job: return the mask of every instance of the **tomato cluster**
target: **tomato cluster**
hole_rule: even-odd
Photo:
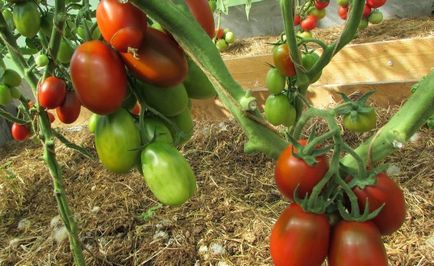
[[[387,0],[367,0],[363,10],[362,19],[360,22],[359,27],[360,30],[364,29],[368,27],[369,23],[374,24],[380,24],[383,20],[383,14],[378,8],[384,5]],[[351,7],[349,0],[338,0],[338,6],[339,4],[338,13],[341,19],[346,20],[348,17],[348,13]]]
[[[221,52],[225,51],[229,46],[235,42],[235,36],[233,32],[226,28],[226,29],[219,28],[215,30],[215,39],[214,41],[218,50]]]
[[[321,265],[327,259],[329,265],[333,266],[340,265],[387,265],[387,254],[380,236],[391,234],[398,230],[405,220],[406,212],[404,196],[402,191],[397,184],[384,173],[374,174],[366,179],[346,178],[347,186],[352,188],[352,193],[357,198],[355,203],[361,211],[368,207],[370,213],[382,208],[375,217],[358,221],[356,217],[347,220],[341,218],[333,204],[340,204],[351,210],[352,206],[344,199],[320,199],[321,204],[330,201],[324,209],[311,208],[307,202],[314,190],[325,177],[329,167],[326,155],[317,155],[308,163],[308,156],[293,145],[289,145],[280,155],[275,165],[275,181],[280,192],[287,198],[294,202],[289,205],[279,217],[272,229],[270,239],[270,250],[273,261],[276,266],[301,265]],[[301,148],[307,145],[307,140],[300,140]]]
[[[124,3],[114,0],[101,0],[98,6],[96,15],[98,28],[105,41],[89,40],[77,47],[70,61],[70,72],[71,80],[79,101],[87,108],[94,113],[89,121],[89,130],[95,134],[95,145],[98,156],[103,166],[112,172],[125,173],[136,167],[143,175],[146,183],[157,199],[165,205],[180,205],[189,199],[196,190],[196,179],[189,164],[175,147],[191,139],[193,132],[193,122],[191,114],[191,99],[202,99],[216,96],[213,86],[201,69],[185,55],[183,50],[169,33],[164,30],[159,24],[150,22],[147,15],[130,3]],[[215,27],[211,10],[206,0],[196,1],[186,0],[183,8],[195,18],[210,38],[214,37]]]
[[[327,13],[325,8],[328,7],[330,0],[315,0],[313,1],[307,1],[305,6],[301,9],[297,9],[296,13],[294,17],[294,26],[300,26],[301,31],[298,32],[298,36],[306,38],[312,38],[310,31],[316,28],[320,20],[321,20],[325,17]]]

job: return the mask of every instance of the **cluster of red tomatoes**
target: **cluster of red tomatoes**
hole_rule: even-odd
[[[283,212],[273,226],[270,239],[270,250],[273,261],[276,266],[301,265],[322,265],[327,258],[328,265],[333,266],[340,265],[344,266],[353,265],[388,265],[386,252],[381,237],[392,233],[399,229],[405,219],[406,213],[404,196],[398,185],[383,172],[374,176],[372,184],[366,185],[354,185],[352,189],[362,212],[367,205],[371,212],[383,206],[378,215],[370,221],[354,221],[341,219],[336,213],[316,213],[304,208],[296,203],[291,203]],[[295,192],[301,198],[311,193],[316,185],[321,181],[328,169],[327,159],[326,155],[316,156],[316,164],[310,165],[297,155],[297,151],[291,144],[281,154],[276,164],[275,173],[275,178],[278,189],[288,199],[293,200]],[[350,209],[348,201],[343,200],[346,207]],[[303,140],[299,144],[305,145],[307,141]]]
[[[235,36],[233,32],[226,28],[227,29],[217,28],[215,32],[215,42],[217,49],[221,52],[225,51],[229,46],[235,42]]]
[[[383,14],[378,8],[384,5],[387,0],[367,0],[363,12],[362,19],[359,25],[359,29],[364,29],[368,27],[369,23],[374,24],[380,24],[383,20]],[[346,20],[348,16],[349,9],[351,8],[350,1],[348,0],[337,0],[339,6],[338,13],[340,17],[344,20]]]
[[[166,205],[180,205],[190,198],[196,189],[196,179],[189,164],[175,147],[189,140],[193,133],[193,122],[191,114],[191,98],[196,99],[210,98],[216,95],[213,86],[196,64],[186,56],[183,50],[169,33],[156,23],[148,25],[148,16],[139,9],[130,3],[122,3],[117,0],[100,0],[96,10],[96,19],[98,28],[105,41],[95,40],[87,41],[77,47],[70,61],[70,75],[73,86],[82,104],[95,114],[90,118],[89,128],[95,135],[95,143],[97,154],[104,167],[113,172],[124,173],[135,167],[142,173],[148,186],[158,200]],[[185,0],[185,10],[194,16],[211,39],[215,33],[214,19],[207,0]]]
[[[296,26],[300,25],[302,32],[299,32],[298,35],[305,38],[312,38],[310,31],[317,27],[318,22],[326,16],[326,8],[329,4],[330,0],[316,0],[314,1],[309,1],[304,4],[301,8],[296,11],[296,15],[294,17],[294,25]]]

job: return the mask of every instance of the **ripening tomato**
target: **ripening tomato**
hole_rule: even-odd
[[[328,256],[328,266],[364,266],[368,265],[377,266],[388,266],[386,250],[381,238],[381,235],[374,223],[370,222],[358,222],[340,221],[334,228],[330,244],[330,248]]]
[[[299,15],[295,15],[294,20],[294,25],[296,26],[300,24],[301,20],[301,16]]]
[[[152,28],[149,28],[141,47],[137,53],[137,57],[129,53],[121,53],[122,57],[128,68],[144,81],[162,87],[168,87],[177,85],[183,81],[188,71],[187,62],[183,51],[175,41],[167,34]]]
[[[98,5],[96,11],[96,16],[98,27],[104,39],[112,45],[116,49],[122,52],[127,52],[129,47],[137,49],[140,48],[142,42],[147,28],[147,16],[139,9],[127,1],[126,3],[116,0],[101,0]]]
[[[329,245],[330,233],[330,226],[326,214],[315,214],[304,211],[302,207],[292,202],[282,213],[272,228],[270,239],[270,252],[274,265],[279,266],[299,266],[303,265],[316,266],[321,266],[327,255]]]
[[[329,4],[329,0],[316,0],[315,3],[315,7],[318,9],[322,9],[326,8]]]
[[[368,18],[371,13],[371,8],[367,5],[365,5],[364,8],[363,13],[363,17]]]
[[[367,5],[368,5],[372,8],[377,8],[383,6],[386,2],[388,0],[368,0],[366,1]]]
[[[30,131],[27,125],[22,125],[15,123],[13,123],[11,129],[11,134],[14,139],[18,141],[23,141],[29,137],[30,135]]]
[[[140,115],[141,110],[141,106],[137,101],[136,103],[132,109],[130,109],[130,112],[135,115],[138,116]]]
[[[42,83],[38,85],[38,101],[41,106],[48,109],[53,109],[61,105],[65,99],[66,91],[66,83],[62,79],[52,76],[45,79]]]
[[[311,193],[314,187],[323,177],[326,173],[328,169],[327,159],[325,155],[323,155],[316,157],[316,163],[310,167],[304,160],[296,157],[293,153],[298,151],[290,144],[280,155],[276,163],[275,170],[275,178],[276,184],[280,192],[288,198],[293,199],[295,190],[297,187],[297,195],[300,197],[305,197],[306,195]],[[299,143],[304,146],[308,142],[305,140],[300,140]]]
[[[124,65],[118,55],[109,47],[100,41],[95,40],[93,41],[85,42],[76,49],[71,60],[70,67],[70,71],[72,82],[78,97],[83,106],[87,108],[91,111],[98,114],[108,114],[114,112],[120,107],[127,92],[127,79]]]
[[[213,15],[212,11],[209,5],[207,0],[185,0],[185,3],[189,9],[191,13],[196,19],[209,36],[212,38],[214,37],[215,27]]]
[[[56,108],[56,113],[60,121],[61,121],[66,124],[70,124],[76,121],[79,116],[81,109],[81,103],[77,97],[75,92],[73,91],[69,91],[66,95],[65,99],[62,105]]]
[[[224,30],[223,28],[218,28],[214,31],[216,32],[215,35],[217,39],[222,39],[224,36],[225,35]]]
[[[283,43],[274,47],[272,53],[273,51],[273,60],[276,68],[284,75],[290,77],[292,77],[296,75],[295,67],[289,53],[289,48],[287,43]]]
[[[340,6],[338,10],[338,15],[344,20],[346,20],[348,16],[348,7],[346,7]]]
[[[337,4],[340,6],[347,7],[349,4],[349,0],[337,0]]]
[[[358,199],[359,204],[362,211],[365,207],[367,201],[368,203],[370,211],[374,211],[383,204],[385,205],[379,214],[372,220],[378,228],[382,235],[386,235],[391,234],[400,228],[405,220],[406,214],[405,199],[402,191],[397,184],[384,173],[381,173],[376,176],[376,183],[372,185],[369,185],[362,189],[357,187],[353,189]]]
[[[305,31],[309,31],[315,28],[317,25],[318,18],[317,17],[313,15],[309,15],[302,21],[301,22],[301,28]]]

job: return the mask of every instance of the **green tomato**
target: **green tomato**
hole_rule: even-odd
[[[15,87],[20,85],[22,80],[21,76],[15,71],[11,69],[6,69],[4,73],[2,78],[2,82],[9,87]]]
[[[7,24],[9,30],[12,31],[16,28],[15,27],[13,19],[13,15],[12,11],[6,8],[2,11],[2,14]]]
[[[224,37],[226,42],[229,44],[230,44],[234,43],[235,39],[235,36],[233,32],[229,32],[225,33]]]
[[[343,119],[343,123],[344,127],[350,131],[355,132],[365,132],[375,128],[377,119],[377,116],[375,111],[372,107],[369,112],[365,113],[359,113],[356,111],[352,111],[351,113],[344,115]]]
[[[41,19],[41,15],[36,4],[32,0],[24,3],[15,5],[13,11],[13,20],[16,28],[19,33],[24,36],[28,38],[33,38],[38,32],[40,28]]]
[[[228,47],[228,43],[223,39],[219,39],[218,41],[217,39],[216,45],[217,49],[221,52],[225,51]]]
[[[276,68],[269,68],[271,69],[267,72],[266,79],[266,86],[270,93],[273,94],[277,94],[281,93],[284,89],[286,84],[286,77],[282,75],[278,69]]]
[[[141,131],[144,143],[157,142],[164,142],[173,145],[173,140],[172,135],[170,131],[166,125],[164,121],[157,117],[144,117],[143,122],[143,127]]]
[[[163,204],[173,206],[178,206],[184,203],[193,196],[196,190],[196,178],[188,162],[174,146],[163,142],[156,142],[147,145],[141,154],[141,160],[144,179],[147,185],[156,198]]]
[[[312,39],[313,37],[311,32],[310,31],[306,31],[300,32],[301,31],[297,32],[297,36],[303,39]]]
[[[3,85],[0,84],[0,105],[6,105],[10,103],[12,99],[12,96],[10,90],[7,86]]]
[[[50,37],[53,26],[53,21],[54,17],[53,13],[47,12],[41,17],[40,28],[41,33],[47,37]]]
[[[48,65],[49,61],[48,56],[44,54],[41,54],[37,56],[35,60],[35,64],[39,67],[44,67]]]
[[[289,127],[293,125],[295,121],[296,117],[296,113],[295,109],[289,102],[287,96],[281,94],[279,95],[271,95],[267,98],[264,109],[265,113],[265,118],[272,124],[276,126],[283,125]]]
[[[19,99],[20,98],[22,94],[21,93],[17,87],[12,87],[11,89],[10,87],[10,92],[12,97],[16,99]]]
[[[348,6],[349,2],[349,0],[337,0],[338,5],[345,7]]]
[[[368,19],[364,18],[363,17],[360,21],[360,23],[358,27],[358,30],[363,30],[367,28],[369,24]]]
[[[202,70],[188,57],[188,73],[183,83],[186,90],[189,98],[198,99],[203,99],[212,98],[218,96],[212,84]]]
[[[97,120],[95,134],[95,144],[97,153],[100,160],[104,167],[111,171],[118,173],[126,173],[136,164],[139,153],[139,149],[141,146],[141,140],[139,131],[131,115],[124,109],[121,108],[117,111],[107,116],[100,116]]]
[[[378,24],[382,22],[383,20],[383,14],[380,10],[376,9],[377,10],[372,11],[369,17],[368,16],[368,21],[372,24]]]
[[[313,52],[311,53],[304,53],[302,56],[302,63],[303,67],[307,70],[310,70],[319,59],[320,57],[319,55]],[[321,77],[322,71],[316,75],[311,81],[311,83],[314,83]]]
[[[99,115],[94,113],[90,116],[90,117],[88,121],[88,128],[90,133],[95,133],[97,124],[97,120],[99,119]]]
[[[190,140],[193,135],[194,124],[191,113],[190,109],[186,108],[182,113],[178,115],[173,117],[168,117],[171,121],[175,126],[175,127],[171,125],[167,125],[172,134],[174,141],[176,145],[179,145],[183,144],[189,140]]]
[[[157,86],[140,82],[139,84],[140,88],[138,89],[142,90],[146,103],[151,107],[155,109],[162,114],[166,116],[175,116],[183,112],[187,108],[188,104],[188,95],[186,89],[182,83],[174,87],[166,88],[157,87]]]
[[[309,13],[309,15],[313,15],[314,16],[319,20],[323,19],[326,15],[326,9],[321,9],[313,8]]]
[[[57,55],[57,61],[61,63],[62,64],[69,64],[69,63],[74,52],[74,48],[70,46],[70,44],[62,38],[59,49]]]

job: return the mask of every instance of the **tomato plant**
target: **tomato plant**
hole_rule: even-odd
[[[283,150],[277,160],[275,168],[275,178],[276,184],[280,192],[288,198],[293,200],[296,187],[298,197],[303,197],[307,194],[311,193],[313,188],[324,176],[328,169],[328,165],[326,156],[320,156],[316,157],[316,163],[312,165],[307,164],[302,158],[298,158],[294,155],[297,151],[293,145],[289,145],[286,149]],[[307,141],[302,139],[299,144],[306,145]]]
[[[96,18],[100,32],[106,41],[110,43],[114,48],[122,52],[128,52],[128,48],[132,48],[139,49],[143,41],[147,27],[147,16],[139,9],[130,3],[122,3],[117,0],[103,0],[99,2],[96,11]]]
[[[137,53],[137,56],[130,53],[121,53],[122,57],[128,68],[144,81],[163,87],[168,87],[177,85],[181,83],[187,75],[188,69],[187,62],[183,51],[173,39],[167,34],[152,28],[149,28],[146,33],[146,37]]]
[[[61,105],[65,99],[66,93],[66,83],[62,79],[52,76],[45,79],[38,87],[38,101],[41,106],[48,109],[53,109]]]
[[[330,243],[330,248],[328,256],[328,265],[333,266],[347,266],[349,265],[360,266],[364,265],[387,266],[388,262],[385,248],[381,239],[381,235],[374,223],[370,222],[355,222],[341,221],[334,227]]]
[[[286,266],[315,265],[320,266],[326,258],[329,246],[330,231],[330,227],[327,216],[323,214],[315,214],[304,211],[302,207],[297,204],[293,203],[286,208],[275,223],[272,229],[270,239],[270,252],[274,265],[279,266]]]
[[[353,189],[358,199],[361,209],[364,209],[366,204],[368,203],[370,211],[373,211],[385,204],[383,208],[377,216],[372,220],[378,228],[382,235],[390,234],[399,229],[405,220],[406,214],[405,199],[402,191],[397,184],[384,173],[380,173],[375,178],[375,184],[369,185],[363,188],[356,187]]]
[[[84,43],[77,48],[74,53],[70,65],[71,79],[78,98],[82,104],[84,106],[93,112],[102,115],[111,113],[117,110],[121,105],[127,90],[127,80],[124,65],[116,53],[107,46],[102,41],[90,41]]]

